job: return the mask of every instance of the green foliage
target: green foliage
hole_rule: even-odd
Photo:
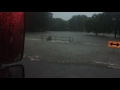
[[[117,33],[118,34],[120,34],[120,12],[103,12],[105,13],[98,14],[94,14],[92,17],[88,18],[88,19],[85,24],[87,31],[88,32],[94,32],[96,35],[100,33],[106,34],[105,33],[109,34],[113,32],[114,32],[116,38]]]
[[[60,18],[53,18],[53,20],[51,21],[53,21],[51,29],[51,31],[66,31],[67,30],[68,22]]]
[[[87,16],[83,15],[74,15],[69,21],[69,29],[72,31],[82,31],[80,32],[85,31],[85,23],[88,18]]]
[[[70,20],[66,21],[60,18],[54,18],[52,17],[52,13],[48,12],[26,12],[25,15],[25,27],[26,31],[39,31],[37,32],[44,31],[48,31],[46,30],[53,31],[77,31],[84,32],[82,31],[90,33],[91,32],[95,33],[95,35],[99,35],[97,34],[101,33],[105,34],[106,32],[107,34],[114,33],[116,38],[117,33],[119,36],[120,34],[120,12],[104,12],[99,14],[95,14],[91,16],[93,17],[88,17],[85,15],[73,15],[73,16]]]
[[[25,12],[25,27],[26,31],[31,31],[32,32],[39,31],[37,32],[42,31],[46,31],[48,28],[49,30],[49,28],[51,25],[52,13],[46,12]]]

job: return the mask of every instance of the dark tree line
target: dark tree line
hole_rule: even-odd
[[[66,31],[68,28],[67,29],[68,25],[68,21],[66,21],[60,18],[53,18],[52,21],[52,25],[50,30],[53,31]]]
[[[102,34],[108,33],[106,34],[114,33],[114,34],[116,38],[117,33],[119,36],[120,32],[120,12],[106,12],[99,14],[94,14],[90,19],[89,17],[86,23],[86,26],[87,32],[93,32],[97,35],[100,33],[104,33]]]
[[[85,15],[74,15],[73,17],[66,21],[60,18],[54,18],[52,17],[52,13],[48,12],[27,12],[26,14],[25,12],[26,24],[26,31],[73,31],[88,32],[88,33],[91,32],[95,33],[95,35],[98,35],[100,33],[106,34],[107,32],[107,34],[114,33],[115,37],[120,34],[120,12],[105,12],[97,14],[92,15],[92,17],[88,17]]]
[[[85,23],[88,17],[85,15],[74,15],[69,21],[69,29],[72,31],[82,31],[80,32],[85,31]]]
[[[51,21],[52,17],[52,13],[46,12],[25,12],[25,27],[26,31],[33,32],[37,31],[37,32],[41,31],[45,31],[48,30],[51,24],[52,19]]]

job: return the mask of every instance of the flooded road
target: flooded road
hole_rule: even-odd
[[[115,49],[113,53],[113,48],[109,48],[108,45],[108,41],[112,40],[117,41],[119,41],[120,39],[119,38],[115,39],[112,37],[115,35],[107,35],[103,36],[101,33],[99,36],[95,36],[93,33],[89,33],[71,32],[46,32],[42,33],[26,33],[25,45],[24,60],[22,61],[34,63],[54,63],[54,66],[58,64],[70,64],[79,65],[81,64],[94,65],[98,66],[101,65],[111,69],[118,70],[120,69],[120,49]],[[42,41],[40,37],[43,36],[51,36],[65,37],[69,37],[73,38],[73,42],[53,41]]]

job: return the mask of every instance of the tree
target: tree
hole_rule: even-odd
[[[97,35],[99,33],[104,33],[102,34],[108,33],[109,34],[113,32],[114,32],[116,38],[116,35],[120,33],[120,25],[119,27],[120,23],[120,13],[118,12],[105,12],[100,14],[95,14],[91,17],[88,19],[87,20],[85,24],[87,31],[88,32],[93,32]]]
[[[91,18],[88,18],[85,23],[86,32],[91,33],[89,32],[93,32],[92,31],[93,24],[92,26],[93,23]]]
[[[26,31],[45,31],[49,29],[50,27],[52,17],[52,13],[46,12],[25,12],[25,19]]]
[[[70,30],[75,31],[82,31],[80,32],[85,31],[85,23],[88,17],[85,15],[74,15],[69,21],[69,26]]]
[[[94,35],[99,35],[97,34],[101,32],[100,29],[100,25],[99,27],[100,21],[100,15],[95,14],[90,18],[88,18],[85,24],[87,31],[88,32],[92,32],[96,34]]]
[[[105,12],[103,13],[106,18],[106,20],[104,17],[106,24],[106,26],[105,26],[108,30],[107,29],[107,33],[112,33],[113,31],[115,39],[118,33],[119,35],[120,28],[119,24],[120,26],[120,12]]]
[[[60,18],[53,18],[53,22],[52,29],[50,30],[57,31],[66,31],[67,29],[68,22]]]

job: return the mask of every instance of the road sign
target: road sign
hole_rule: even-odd
[[[119,48],[120,48],[120,42],[113,41],[109,41],[108,43],[108,47]]]

